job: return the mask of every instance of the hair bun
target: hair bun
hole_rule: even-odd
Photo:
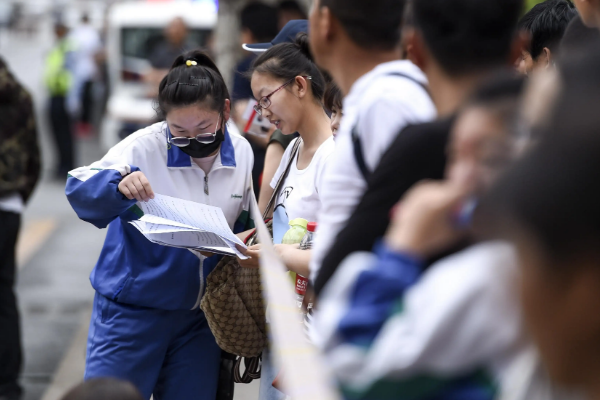
[[[312,61],[314,61],[311,51],[310,52],[309,38],[308,34],[304,32],[299,32],[301,33],[298,33],[295,39],[294,44],[304,55]]]
[[[171,69],[173,69],[182,66],[186,66],[190,67],[192,65],[187,65],[188,61],[193,61],[197,63],[192,66],[199,66],[207,68],[212,70],[218,74],[221,75],[220,71],[214,62],[207,54],[200,50],[194,50],[181,55],[175,60],[175,61]]]

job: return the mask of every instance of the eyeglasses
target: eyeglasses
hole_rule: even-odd
[[[214,133],[202,133],[197,135],[193,138],[183,137],[172,137],[167,141],[177,147],[186,147],[190,144],[192,139],[194,139],[200,143],[205,144],[210,144],[214,142],[218,131],[220,123],[222,120],[221,116],[219,116],[219,120],[217,121],[217,125]]]
[[[255,112],[262,117],[262,110],[270,107],[271,103],[270,98],[276,93],[294,81],[296,77],[294,77],[275,90],[269,94],[261,98],[258,102],[254,107]],[[301,76],[307,80],[311,80],[313,78],[310,76]]]

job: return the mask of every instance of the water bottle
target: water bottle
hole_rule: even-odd
[[[286,232],[282,239],[282,244],[299,244],[303,239],[306,233],[308,221],[301,218],[297,218],[290,221],[289,222],[290,229]]]
[[[312,244],[314,239],[314,235],[317,227],[317,223],[315,222],[310,222],[308,223],[307,224],[307,231],[302,240],[300,243],[300,249],[303,250],[309,250],[312,248]]]
[[[302,218],[297,218],[290,221],[289,222],[290,229],[286,232],[282,239],[282,244],[300,244],[307,231],[307,227],[308,221]],[[292,283],[295,284],[297,276],[296,272],[291,271],[287,272],[290,277]]]
[[[308,284],[308,279],[296,273],[296,300],[298,308],[301,309],[304,301]],[[307,225],[307,231],[305,235],[300,244],[300,250],[310,250],[314,239],[314,235],[317,227],[317,222],[309,222]],[[312,308],[312,303],[310,303],[307,308],[308,313]]]

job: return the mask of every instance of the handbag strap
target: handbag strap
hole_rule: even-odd
[[[262,354],[258,356],[250,358],[244,357],[238,357],[236,360],[233,373],[234,373],[234,379],[235,383],[242,383],[246,384],[250,383],[256,379],[260,379],[261,375],[261,366]],[[244,362],[245,370],[243,374],[241,374],[241,367],[242,361]]]
[[[298,138],[295,143],[292,149],[288,163],[284,172],[280,177],[275,187],[272,195],[264,212],[263,216],[263,220],[266,220],[270,210],[273,206],[275,202],[282,184],[286,178],[289,173],[289,171],[298,151],[299,147],[301,143],[301,138]]]

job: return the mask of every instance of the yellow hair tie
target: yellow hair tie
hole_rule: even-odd
[[[197,66],[197,62],[193,60],[187,60],[186,63],[187,66],[189,67],[193,65],[193,66]]]

